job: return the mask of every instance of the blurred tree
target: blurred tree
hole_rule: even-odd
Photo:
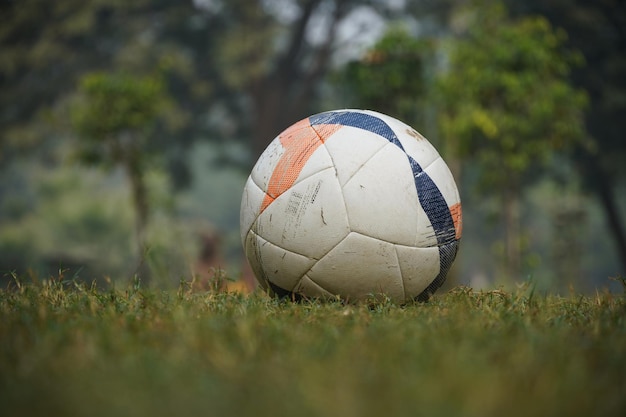
[[[404,26],[394,26],[387,30],[381,39],[367,51],[360,60],[351,61],[336,74],[335,83],[339,89],[354,97],[355,106],[361,108],[374,109],[388,114],[413,125],[418,125],[415,120],[420,118],[420,112],[424,107],[421,102],[428,90],[424,72],[426,63],[432,60],[433,50],[431,43],[422,39],[415,39]]]
[[[206,41],[219,26],[213,24],[219,18],[195,8],[193,3],[174,0],[144,0],[133,2],[110,2],[99,0],[61,0],[50,2],[34,0],[0,2],[0,133],[0,168],[3,161],[15,154],[32,154],[44,141],[58,139],[58,132],[67,128],[64,124],[64,115],[56,111],[74,92],[82,75],[90,71],[120,69],[138,73],[148,73],[158,67],[163,70],[165,85],[178,104],[167,118],[178,127],[168,138],[159,139],[176,186],[185,186],[190,180],[185,161],[185,151],[193,141],[209,133],[205,119],[207,102],[212,95],[212,43]]]
[[[468,158],[481,167],[479,185],[482,192],[500,197],[505,230],[504,248],[505,270],[508,279],[519,279],[521,271],[520,223],[519,200],[525,186],[537,176],[532,174],[551,159],[555,150],[570,148],[582,143],[585,136],[582,115],[586,101],[585,93],[568,84],[569,69],[581,61],[578,55],[564,50],[565,32],[553,29],[544,17],[528,17],[518,20],[508,18],[504,6],[498,2],[487,2],[463,11],[462,18],[469,22],[467,32],[453,42],[449,54],[449,67],[439,80],[438,89],[442,105],[440,116],[441,133],[448,146],[462,157]]]
[[[571,76],[572,84],[588,91],[589,103],[584,119],[594,147],[576,147],[571,155],[581,175],[585,188],[595,195],[603,208],[607,222],[607,230],[613,236],[618,255],[621,261],[622,273],[626,272],[626,221],[617,201],[617,186],[626,182],[626,142],[623,138],[626,127],[626,76],[626,3],[619,0],[578,1],[564,0],[529,0],[524,2],[508,1],[512,11],[520,15],[539,13],[545,16],[554,26],[563,28],[568,34],[567,45],[581,51],[585,59],[585,65],[573,69]]]
[[[145,249],[145,230],[149,215],[149,203],[144,174],[150,153],[149,141],[155,137],[157,123],[167,108],[168,98],[165,92],[163,83],[159,77],[153,76],[139,77],[121,73],[90,73],[82,78],[80,86],[81,100],[73,111],[73,120],[75,128],[80,137],[77,155],[80,161],[87,164],[101,165],[110,168],[118,165],[123,167],[130,183],[135,214],[136,234],[139,256],[143,257]]]

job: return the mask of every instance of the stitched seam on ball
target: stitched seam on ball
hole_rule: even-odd
[[[387,143],[380,148],[374,153],[357,168],[341,187],[345,187],[365,165],[384,149],[389,146],[393,146],[397,148],[394,144],[388,141],[387,142]],[[402,151],[401,148],[400,151]]]
[[[312,265],[298,280],[296,284],[293,288],[296,289],[306,275],[310,280],[321,288],[328,292],[332,294],[332,292],[328,289],[312,278],[309,274],[314,266],[325,257],[345,240],[352,234],[363,236],[367,238],[378,240],[393,245],[401,281],[403,290],[404,299],[406,299],[406,291],[402,277],[402,272],[399,261],[399,257],[397,253],[397,244],[381,239],[375,238],[359,232],[350,231],[347,235],[331,248]],[[401,246],[407,246],[405,245],[398,245]]]
[[[349,235],[353,233],[357,233],[358,232],[354,232],[350,231],[350,232],[346,234],[343,238],[327,251],[318,259],[316,261],[299,279],[294,287],[295,288],[299,285],[303,278],[308,275],[316,264],[325,257],[334,249],[346,239]],[[321,284],[316,281],[310,276],[307,277],[317,285],[327,291],[330,292],[328,289],[324,288]]]
[[[253,230],[251,231],[254,233],[260,238],[264,241],[272,245],[277,248],[296,255],[302,256],[302,257],[310,259],[310,260],[319,261],[319,259],[314,257],[308,256],[301,253],[295,252],[294,250],[288,249],[269,240]]]
[[[263,243],[268,243],[272,245],[277,248],[284,250],[286,252],[304,257],[314,261],[313,266],[319,259],[314,258],[301,254],[289,249],[287,249],[272,242],[268,240],[262,236],[252,230],[252,232],[259,238],[265,242]],[[301,277],[297,280],[295,284],[289,291],[293,291],[298,286],[305,275],[309,272],[311,268],[310,268],[305,272],[303,273]],[[268,278],[264,277],[266,280],[271,282],[275,285],[278,285],[273,282]],[[265,275],[264,270],[263,272],[263,267],[261,267],[263,275]],[[318,285],[320,284],[315,283]]]
[[[431,166],[436,162],[442,158],[443,157],[439,156],[436,158],[431,162],[427,165],[423,167],[422,166],[422,171],[424,172]]]

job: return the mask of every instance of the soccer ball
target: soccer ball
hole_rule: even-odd
[[[246,257],[260,284],[268,292],[279,297],[302,298],[340,298],[348,302],[384,296],[401,303],[413,300],[425,301],[442,285],[456,255],[462,228],[460,197],[451,172],[434,147],[414,129],[400,121],[378,112],[361,110],[335,110],[314,115],[292,125],[272,141],[256,163],[245,185],[240,210],[241,237]]]

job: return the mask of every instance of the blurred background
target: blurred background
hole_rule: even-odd
[[[168,287],[222,270],[233,279],[248,278],[239,238],[239,205],[244,182],[259,154],[279,132],[305,116],[334,108],[368,108],[392,115],[415,127],[437,147],[457,178],[463,204],[464,228],[460,251],[446,286],[462,284],[485,288],[530,281],[540,290],[560,292],[622,289],[615,278],[626,276],[626,142],[624,135],[626,108],[626,4],[619,0],[553,0],[501,1],[422,0],[139,0],[131,2],[104,0],[3,0],[0,4],[0,276],[5,287],[13,274],[39,279],[58,275],[102,283],[128,280],[137,275],[150,284]]]

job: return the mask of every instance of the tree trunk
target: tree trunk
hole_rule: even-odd
[[[600,180],[596,186],[595,191],[604,210],[606,215],[607,227],[612,235],[615,243],[618,256],[621,264],[622,274],[626,274],[626,237],[623,224],[622,222],[617,204],[609,182]]]
[[[131,153],[125,162],[125,168],[130,182],[133,206],[135,214],[135,236],[137,248],[138,262],[135,273],[144,281],[148,281],[150,277],[149,273],[149,269],[145,262],[146,252],[147,252],[146,243],[146,227],[148,222],[149,212],[149,206],[147,192],[147,188],[144,179],[139,156],[135,154]]]
[[[590,188],[596,195],[605,213],[608,229],[613,238],[621,267],[621,273],[626,275],[626,232],[613,191],[612,184],[613,182],[602,167],[596,156],[587,151],[583,150],[583,162],[580,167],[586,179],[593,178]]]

